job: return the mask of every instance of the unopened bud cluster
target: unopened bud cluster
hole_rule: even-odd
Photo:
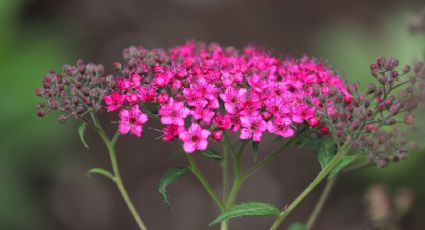
[[[82,60],[78,60],[76,66],[64,65],[62,74],[51,71],[44,77],[42,83],[43,87],[36,89],[36,95],[46,99],[45,101],[38,104],[37,107],[37,115],[42,117],[53,111],[59,111],[58,121],[61,123],[65,123],[69,117],[80,117],[90,111],[99,112],[103,109],[103,98],[110,84],[114,83],[113,78],[108,78],[103,75],[104,69],[103,65],[98,65],[91,63],[85,64]]]
[[[399,62],[395,57],[387,59],[383,57],[370,66],[371,75],[377,80],[377,84],[369,84],[365,93],[359,90],[359,83],[355,82],[346,86],[350,96],[345,95],[334,89],[330,101],[329,99],[323,100],[323,109],[319,111],[319,116],[326,120],[329,127],[335,138],[342,144],[347,141],[351,142],[353,147],[366,152],[369,160],[376,163],[380,166],[384,166],[389,162],[407,158],[409,149],[414,148],[416,144],[407,142],[404,133],[400,130],[401,124],[410,125],[414,124],[414,116],[412,113],[417,106],[419,101],[425,98],[424,90],[425,82],[423,71],[423,62],[418,62],[412,67],[407,65],[403,67],[401,71],[398,70]]]

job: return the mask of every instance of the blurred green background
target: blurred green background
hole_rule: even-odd
[[[87,151],[79,144],[75,123],[57,124],[54,115],[40,120],[35,114],[35,105],[39,100],[33,90],[40,86],[42,76],[52,69],[60,69],[63,63],[73,63],[77,56],[87,60],[107,65],[120,59],[121,49],[131,45],[144,44],[147,48],[173,46],[191,38],[241,47],[252,42],[273,50],[276,54],[300,56],[306,54],[325,59],[346,79],[359,81],[364,85],[370,81],[369,66],[378,56],[393,56],[400,59],[400,63],[409,64],[425,56],[425,33],[412,33],[409,27],[420,15],[423,1],[340,1],[336,0],[314,1],[254,1],[230,0],[108,1],[0,0],[0,122],[1,126],[0,151],[0,229],[10,230],[47,229],[136,229],[134,224],[114,187],[105,180],[87,178],[84,173],[92,166],[109,167],[101,145],[95,136],[88,136],[94,151]],[[203,229],[216,213],[204,192],[193,178],[185,179],[172,190],[177,213],[171,217],[156,190],[160,174],[168,167],[177,163],[169,158],[177,145],[163,145],[153,139],[159,134],[147,131],[143,140],[127,137],[118,149],[125,153],[119,156],[130,191],[148,224],[154,229]],[[404,186],[415,194],[414,208],[401,220],[400,229],[425,229],[425,167],[425,157],[422,146],[407,161],[382,169],[373,168],[351,174],[340,180],[327,207],[317,225],[317,229],[368,229],[367,205],[362,201],[368,186],[374,183],[382,183],[394,191]],[[291,200],[306,184],[318,169],[313,153],[288,154],[252,180],[241,195],[241,199],[252,200],[256,199],[269,200],[278,204]],[[248,218],[243,221],[238,220],[231,224],[236,229],[263,229],[271,219]],[[302,221],[307,217],[317,198],[317,193],[311,196],[290,219]],[[425,122],[422,113],[418,113],[418,122],[411,135],[423,146]],[[218,182],[217,169],[202,162],[213,182]],[[113,116],[107,115],[106,120],[114,120]],[[266,191],[260,188],[271,188]]]

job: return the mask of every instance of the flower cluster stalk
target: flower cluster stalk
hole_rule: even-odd
[[[135,207],[130,197],[122,180],[120,172],[116,155],[115,145],[118,135],[114,135],[112,139],[109,138],[102,127],[96,115],[92,113],[91,116],[95,127],[97,132],[103,141],[106,146],[108,150],[109,156],[111,162],[113,175],[112,180],[116,185],[124,200],[127,206],[139,228],[139,229],[143,230],[147,230],[147,228]]]
[[[277,230],[281,224],[286,218],[301,202],[311,192],[325,179],[326,179],[331,171],[341,162],[343,158],[350,148],[350,144],[344,144],[339,150],[329,163],[322,169],[316,177],[303,192],[298,195],[296,199],[277,215],[275,220],[269,230]]]

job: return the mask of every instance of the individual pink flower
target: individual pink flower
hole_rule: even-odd
[[[249,116],[244,116],[240,117],[241,126],[242,126],[240,137],[243,140],[252,138],[253,140],[257,142],[261,141],[263,132],[267,131],[267,124],[259,114],[253,114]]]
[[[302,123],[310,118],[314,116],[315,112],[315,108],[307,106],[307,105],[297,103],[293,108],[292,115],[292,121],[298,123]]]
[[[161,117],[161,123],[165,125],[169,125],[174,124],[178,126],[184,126],[184,119],[190,114],[190,110],[189,109],[185,107],[183,102],[176,102],[174,99],[170,98],[168,103],[163,105],[159,108],[158,112]]]
[[[179,134],[184,131],[184,128],[185,127],[172,124],[173,125],[168,125],[164,126],[163,131],[163,135],[162,139],[165,141],[171,141],[177,137],[178,137]]]
[[[154,100],[156,93],[156,88],[154,86],[150,85],[145,85],[141,87],[140,86],[138,90],[140,95],[141,100],[145,102],[149,102]]]
[[[222,130],[230,129],[232,125],[232,121],[229,115],[229,114],[224,115],[224,116],[219,113],[216,113],[216,115],[214,119],[214,124],[217,125],[218,128]]]
[[[226,111],[231,114],[236,113],[237,106],[242,103],[245,102],[246,98],[247,89],[237,89],[233,87],[229,87],[225,89],[224,93],[220,94],[220,98],[223,100]]]
[[[112,112],[118,110],[122,105],[126,98],[126,96],[114,91],[110,94],[112,95],[108,95],[104,97],[104,100],[107,106],[107,110],[108,112]]]
[[[179,134],[179,138],[183,141],[183,148],[186,153],[191,153],[195,151],[196,150],[201,150],[201,151],[206,149],[208,145],[208,138],[211,133],[211,132],[205,129],[204,129],[199,125],[195,123],[192,123],[190,127],[189,127],[187,131],[184,131]]]
[[[211,124],[211,121],[215,114],[213,111],[204,108],[198,107],[197,107],[192,110],[191,110],[190,114],[192,115],[195,120],[201,120],[207,124],[207,125]]]
[[[272,122],[272,120],[268,121],[267,126],[268,131],[271,133],[273,133],[281,136],[286,138],[291,137],[293,136],[295,132],[294,131],[291,127],[292,122],[290,118],[277,116],[277,118],[276,116]]]
[[[136,105],[134,106],[128,110],[124,109],[121,110],[119,114],[120,119],[119,126],[119,133],[122,134],[126,134],[130,132],[132,134],[138,137],[140,137],[143,130],[143,129],[142,125],[147,122],[148,118],[146,114],[140,111],[139,107],[140,106]]]
[[[319,118],[317,117],[313,117],[309,119],[309,123],[311,127],[316,127],[320,125],[320,123],[321,123]]]
[[[131,86],[131,82],[127,79],[119,79],[117,80],[117,84],[118,88],[122,91],[125,91],[129,89]]]

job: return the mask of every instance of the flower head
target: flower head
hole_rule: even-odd
[[[185,131],[184,131],[179,134],[179,138],[183,141],[183,148],[186,153],[191,153],[195,151],[196,150],[201,150],[201,151],[206,149],[208,145],[208,138],[211,133],[211,132],[205,129],[204,129],[199,125],[195,123],[192,123],[190,127]]]
[[[184,106],[184,104],[185,103],[176,101],[173,99],[169,99],[169,103],[162,105],[158,111],[161,117],[161,123],[165,125],[169,125],[173,124],[179,126],[183,126],[184,124],[184,119],[190,114],[190,110]]]
[[[119,117],[120,117],[119,128],[119,133],[122,134],[126,134],[130,132],[132,134],[138,137],[140,137],[142,133],[143,129],[143,124],[147,122],[148,118],[146,114],[140,111],[139,106],[137,105],[135,106],[134,106],[128,110],[124,109],[120,110]]]

